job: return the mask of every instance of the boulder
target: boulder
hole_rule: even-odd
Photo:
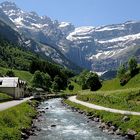
[[[104,122],[100,124],[99,127],[99,128],[103,129],[107,126],[106,125]]]
[[[95,122],[99,122],[99,118],[95,117],[94,120]]]
[[[30,136],[25,133],[21,132],[21,138],[24,139],[24,140],[30,138],[28,137]]]
[[[116,129],[116,127],[112,125],[109,129],[111,131],[115,131]]]
[[[52,125],[50,126],[52,127],[56,127],[56,125],[54,124]]]
[[[107,122],[107,124],[110,128],[112,125],[112,121],[108,121],[110,122]]]
[[[138,133],[136,131],[132,130],[129,129],[127,132],[127,134],[128,138],[134,140],[135,139],[135,135]]]
[[[131,119],[127,116],[124,116],[122,120],[125,122],[129,121]]]
[[[93,120],[94,118],[94,116],[88,116],[88,120],[89,119]]]

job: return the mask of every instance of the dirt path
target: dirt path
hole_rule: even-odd
[[[15,100],[2,103],[0,103],[0,111],[2,111],[15,106],[27,101],[33,98],[34,97],[27,97],[29,98],[25,98],[21,100]]]
[[[136,115],[140,116],[140,112],[136,112],[123,110],[114,109],[101,106],[89,103],[82,101],[76,99],[76,96],[72,96],[68,98],[69,100],[75,103],[77,103],[85,106],[93,109],[106,111],[109,112],[121,114],[132,115]]]

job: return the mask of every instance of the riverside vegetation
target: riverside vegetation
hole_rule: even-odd
[[[27,102],[22,104],[6,110],[0,112],[0,139],[3,140],[20,140],[22,136],[23,133],[21,132],[23,131],[30,128],[32,123],[32,119],[37,115],[37,111],[36,111],[35,107],[37,103],[34,101],[30,102]]]

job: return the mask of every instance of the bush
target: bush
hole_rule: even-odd
[[[74,85],[69,85],[68,88],[69,90],[73,91],[74,89]]]
[[[126,67],[126,65],[124,64],[120,66],[117,72],[117,76],[120,78],[122,78],[125,74],[127,72]]]
[[[13,70],[9,70],[6,72],[6,76],[13,77],[15,77],[15,74]]]
[[[47,91],[49,91],[49,89],[51,85],[51,78],[46,72],[46,74],[42,72],[38,71],[37,70],[34,74],[33,78],[32,79],[32,83],[33,87],[37,87],[42,88]]]
[[[52,89],[55,93],[56,92],[60,91],[58,83],[54,81],[52,84]]]
[[[122,77],[120,80],[120,85],[123,86],[128,83],[129,80],[131,79],[130,72],[128,72],[123,76]]]
[[[130,72],[132,72],[136,70],[137,66],[137,61],[135,57],[133,57],[129,59],[128,63]]]
[[[89,87],[91,91],[95,91],[101,88],[101,86],[102,86],[98,76],[96,73],[89,72],[86,77],[86,82],[85,83],[88,87],[88,89]]]

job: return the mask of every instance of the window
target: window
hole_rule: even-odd
[[[0,80],[0,84],[1,86],[3,81],[1,80]]]

